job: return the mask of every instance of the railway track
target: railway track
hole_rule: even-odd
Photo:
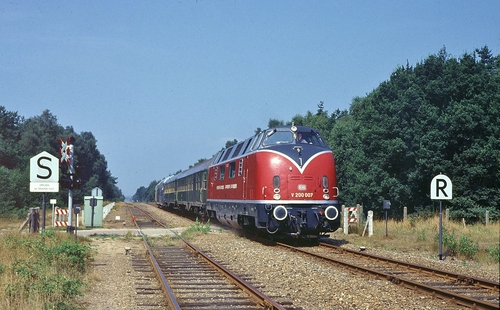
[[[389,280],[393,283],[404,286],[411,289],[423,291],[445,300],[452,304],[456,304],[475,309],[499,309],[499,283],[492,281],[471,277],[414,264],[352,250],[348,250],[343,248],[325,243],[320,243],[319,247],[304,249],[277,242],[277,245],[308,255],[345,267],[357,272]]]
[[[182,245],[170,246],[150,246],[147,239],[141,232],[141,228],[161,227],[165,229],[166,225],[158,221],[146,211],[131,206],[129,209],[135,221],[139,233],[143,236],[143,240],[150,263],[146,264],[142,261],[141,266],[147,270],[152,269],[161,283],[159,287],[147,287],[144,291],[152,295],[162,292],[170,309],[287,309],[294,308],[286,308],[264,294],[240,277],[211,259],[199,249],[181,237]],[[155,303],[151,308],[155,307],[159,303]]]

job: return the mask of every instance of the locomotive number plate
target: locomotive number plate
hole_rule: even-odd
[[[299,192],[295,193],[291,193],[291,197],[294,198],[309,198],[313,197],[313,193],[311,192]]]

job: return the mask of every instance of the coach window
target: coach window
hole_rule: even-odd
[[[220,165],[220,180],[224,180],[225,174],[225,165]]]
[[[229,178],[233,178],[235,177],[236,163],[237,162],[231,162],[229,165],[230,170],[229,171]]]

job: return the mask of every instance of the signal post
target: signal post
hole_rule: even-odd
[[[82,185],[82,181],[77,173],[78,165],[75,169],[74,160],[74,147],[75,137],[68,137],[65,143],[61,138],[59,141],[61,146],[59,150],[60,160],[59,164],[62,172],[63,176],[60,181],[62,187],[68,189],[68,224],[67,231],[72,233],[74,229],[72,225],[73,207],[73,189],[78,189]]]
[[[58,168],[58,159],[54,156],[44,151],[35,156],[30,159],[30,192],[43,192],[42,205],[42,230],[46,229],[45,228],[46,206],[45,193],[50,192],[59,192],[59,176],[57,172]]]
[[[439,174],[432,179],[430,187],[431,199],[434,200],[439,200],[439,256],[439,260],[442,260],[442,255],[443,257],[442,250],[442,200],[452,200],[452,183],[450,179],[445,175]]]

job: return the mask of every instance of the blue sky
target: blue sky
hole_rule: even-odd
[[[270,118],[288,121],[295,115],[315,111],[322,100],[327,111],[349,108],[352,98],[364,96],[390,77],[395,68],[408,62],[413,65],[444,47],[455,58],[487,44],[495,56],[500,53],[500,0],[470,1],[228,1],[184,0],[177,1],[0,1],[0,104],[26,118],[39,115],[48,108],[62,126],[73,126],[76,132],[91,131],[97,139],[100,152],[106,157],[109,169],[125,195],[132,195],[139,188],[195,163],[199,158],[208,158],[224,146],[227,140],[244,139],[252,135],[257,127],[265,129]]]

